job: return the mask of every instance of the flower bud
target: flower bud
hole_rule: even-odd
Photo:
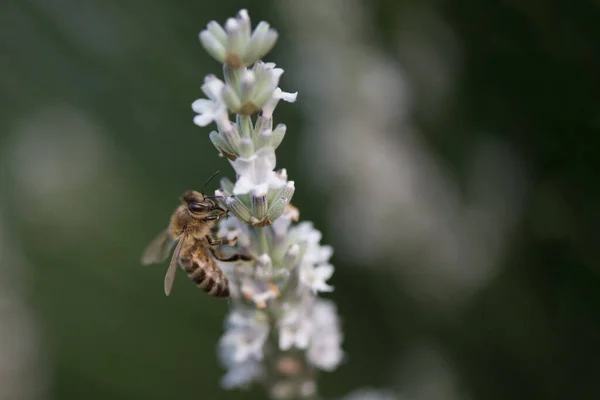
[[[210,21],[207,25],[207,31],[209,31],[214,37],[223,47],[226,45],[227,39],[227,34],[225,30],[215,21]]]
[[[254,152],[254,145],[251,138],[249,137],[242,137],[240,141],[239,152],[239,156],[246,158],[251,157]]]
[[[251,197],[252,212],[253,216],[259,220],[263,220],[267,214],[268,209],[267,205],[267,195],[257,196],[253,194]]]
[[[251,215],[249,209],[236,195],[232,195],[227,198],[226,202],[227,208],[230,212],[240,220],[247,223],[251,220]]]
[[[275,149],[280,145],[284,138],[287,128],[288,127],[284,124],[278,124],[274,130],[272,132],[270,145]]]
[[[220,181],[221,190],[227,195],[224,197],[229,197],[233,192],[234,184],[229,179],[224,177]]]
[[[261,21],[255,29],[250,39],[245,57],[246,60],[259,60],[262,56],[270,51],[274,45],[277,39],[277,32],[270,28],[269,24],[263,21]]]
[[[275,64],[271,63],[266,64],[264,63],[257,63],[254,68],[256,76],[256,81],[255,90],[253,98],[253,102],[261,109],[273,96],[273,94],[279,83],[279,80],[284,71],[280,68],[275,68]]]
[[[228,196],[229,195],[222,190],[220,189],[216,189],[214,193],[216,201],[219,206],[224,209],[227,209],[227,205],[226,200]]]
[[[228,83],[222,90],[222,94],[223,100],[230,111],[234,112],[240,108],[242,104],[236,92],[232,88]]]
[[[222,127],[219,131],[222,136],[226,139],[232,149],[236,151],[240,143],[240,136],[236,126],[233,123],[229,122],[230,123]]]
[[[290,246],[289,247],[285,253],[283,260],[283,262],[288,270],[290,270],[294,268],[300,260],[300,246],[296,243],[295,243]]]
[[[252,33],[250,18],[246,10],[241,10],[236,16],[236,18],[229,18],[225,23],[225,30],[217,22],[212,21],[207,25],[207,29],[201,32],[199,36],[202,44],[212,57],[221,63],[225,64],[234,69],[240,69],[251,65],[261,58],[273,48],[278,36],[277,32],[273,29],[265,22],[260,22]]]
[[[272,131],[268,130],[265,130],[260,133],[256,139],[255,143],[257,148],[264,148],[262,147],[270,146],[272,141]]]
[[[285,207],[287,203],[284,198],[280,198],[273,203],[269,209],[265,221],[268,221],[268,225],[272,224],[274,221],[282,215],[285,209]]]
[[[214,131],[212,131],[209,135],[209,137],[214,146],[225,156],[225,154],[233,154],[234,152],[230,145],[229,144],[223,136],[218,133]]]
[[[254,72],[250,70],[246,70],[242,78],[240,88],[240,97],[243,104],[251,102],[256,83],[256,78]]]
[[[286,204],[290,202],[293,196],[295,189],[295,185],[294,181],[289,181],[283,189],[281,194],[281,198],[283,198],[286,200]],[[287,175],[286,173],[286,177],[287,179]]]
[[[214,58],[218,60],[224,60],[226,56],[226,50],[224,45],[213,33],[208,30],[205,30],[199,33],[199,38],[203,46],[208,53]]]
[[[225,60],[226,63],[233,68],[240,68],[244,66],[241,56],[244,52],[248,39],[244,35],[244,30],[243,21],[240,19],[229,18],[225,24],[225,29],[228,35],[227,46],[227,54]],[[239,18],[242,14],[240,12],[238,16]]]
[[[255,139],[263,132],[268,131],[272,131],[273,125],[273,123],[272,118],[268,118],[264,117],[262,114],[257,117],[254,130],[253,137]]]
[[[280,188],[276,190],[270,190],[268,196],[269,205],[276,200],[282,197],[287,197],[289,194],[289,190],[291,190],[287,187],[291,182],[292,188],[292,195],[293,193],[293,189],[294,181],[287,182]],[[278,178],[284,181],[287,180],[287,174],[281,175],[280,172],[275,174]],[[281,170],[285,172],[285,169]],[[292,198],[290,197],[288,201]]]
[[[272,262],[271,258],[268,254],[264,253],[257,257],[255,266],[257,267],[255,272],[256,276],[264,280],[270,280],[272,276]]]

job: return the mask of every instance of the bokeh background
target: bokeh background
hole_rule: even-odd
[[[200,46],[196,35],[210,19],[222,22],[245,6],[255,22],[265,19],[280,31],[280,41],[267,58],[285,69],[282,90],[300,92],[297,103],[279,105],[274,120],[288,124],[288,135],[278,151],[278,167],[286,167],[297,188],[294,200],[303,220],[313,220],[336,250],[333,298],[342,317],[347,360],[336,372],[320,375],[319,386],[324,398],[339,398],[360,387],[386,388],[409,400],[457,399],[596,399],[600,394],[600,191],[596,174],[600,172],[600,6],[598,2],[490,0],[404,1],[317,0],[221,1],[7,0],[0,9],[0,399],[224,399],[265,398],[261,389],[231,393],[220,390],[216,348],[227,306],[200,293],[181,274],[171,297],[166,299],[161,287],[166,266],[140,267],[139,252],[165,225],[183,190],[197,188],[217,169],[232,178],[232,171],[209,143],[208,131],[192,124],[191,102],[199,97],[204,74],[221,72]]]

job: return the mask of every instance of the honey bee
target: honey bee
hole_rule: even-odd
[[[222,298],[227,298],[230,294],[228,279],[214,260],[227,261],[250,260],[250,257],[240,254],[225,257],[215,250],[215,246],[226,245],[234,245],[236,240],[218,239],[213,239],[211,231],[218,219],[227,214],[227,211],[219,207],[215,201],[215,197],[205,196],[198,192],[191,190],[186,192],[180,197],[181,203],[171,217],[169,226],[150,243],[143,253],[141,261],[144,265],[165,261],[176,243],[164,281],[165,295],[169,295],[172,288],[178,263],[196,285],[211,296]]]

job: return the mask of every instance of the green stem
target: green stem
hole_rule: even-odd
[[[259,248],[261,253],[259,254],[269,254],[269,248],[268,241],[266,233],[265,228],[259,227],[260,228],[256,228],[259,242]]]
[[[239,132],[241,137],[252,137],[253,129],[253,125],[250,116],[245,116],[240,114],[236,114],[236,121],[238,129]]]

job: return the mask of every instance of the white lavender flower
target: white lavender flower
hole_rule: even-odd
[[[263,357],[263,346],[269,333],[269,329],[266,317],[255,311],[247,311],[243,313],[240,311],[233,311],[228,317],[226,334],[222,337],[219,344],[221,348],[222,360],[225,365],[230,365],[244,362],[249,359],[260,361]]]
[[[290,240],[299,244],[303,252],[302,261],[299,269],[300,281],[316,294],[319,292],[332,292],[334,288],[325,282],[333,275],[334,267],[327,262],[332,255],[333,249],[329,246],[321,246],[319,243],[322,236],[320,232],[313,227],[312,223],[308,222],[304,222],[296,226],[290,230]]]
[[[212,75],[208,75],[201,89],[209,99],[198,99],[192,103],[192,109],[199,114],[194,119],[194,123],[202,127],[206,126],[214,121],[219,125],[224,124],[229,121],[227,108],[223,100],[222,92],[225,85],[224,82]]]
[[[238,181],[234,184],[227,180],[222,180],[222,188],[215,194],[220,198],[221,204],[240,220],[255,226],[262,226],[269,225],[281,215],[290,201],[295,190],[294,181],[287,181],[287,173],[283,170],[278,172],[274,172],[275,162],[275,156],[274,149],[270,147],[263,147],[247,157],[240,157],[231,163],[238,175]]]
[[[248,388],[250,384],[263,378],[265,374],[264,367],[261,362],[253,360],[248,360],[241,363],[234,363],[228,366],[228,370],[221,380],[221,386],[226,389],[243,388]]]
[[[287,239],[288,232],[293,222],[299,220],[299,211],[294,207],[288,207],[285,211],[272,225],[273,235],[280,240]],[[294,245],[299,253],[300,246],[296,243]],[[289,246],[291,249],[292,244]]]
[[[296,306],[289,304],[284,304],[282,308],[284,315],[279,321],[278,325],[279,335],[279,348],[284,351],[292,348],[307,349],[313,333],[313,323],[309,315],[310,307]]]
[[[239,68],[251,65],[269,52],[276,42],[278,34],[275,30],[270,28],[269,24],[261,21],[252,33],[249,15],[245,9],[239,12],[235,19],[230,17],[225,24],[225,29],[215,21],[211,21],[207,26],[207,29],[200,32],[199,37],[202,44],[211,56],[221,63],[235,68]]]
[[[272,111],[280,99],[292,102],[296,100],[296,94],[287,93],[282,91],[278,86],[280,78],[284,70],[276,67],[275,63],[269,63],[257,62],[251,70],[246,69],[241,72],[234,70],[226,69],[225,80],[227,84],[223,89],[223,98],[228,107],[231,112],[242,115],[247,116],[251,115],[268,105],[268,117],[272,117]]]
[[[339,325],[339,321],[335,306],[332,301],[322,300],[317,300],[313,308],[312,318],[314,325],[314,333],[307,354],[308,360],[315,366],[323,370],[330,371],[334,370],[343,359],[344,354],[341,348],[342,337]]]
[[[271,118],[274,110],[280,100],[284,100],[284,101],[292,103],[296,101],[297,96],[297,92],[293,93],[285,92],[280,89],[281,88],[276,88],[272,95],[270,99],[263,107],[262,112],[262,116],[266,118]]]
[[[232,162],[233,167],[239,176],[233,190],[233,194],[240,195],[251,193],[255,196],[264,196],[268,193],[269,189],[279,189],[285,185],[286,181],[280,178],[274,171],[276,161],[274,149],[266,147],[259,150],[247,158],[239,158]]]
[[[219,344],[219,358],[227,371],[221,383],[224,388],[246,387],[253,382],[264,382],[272,397],[283,399],[316,394],[315,369],[330,371],[337,367],[344,357],[341,347],[342,336],[335,307],[331,301],[317,299],[318,292],[331,292],[334,288],[327,282],[335,271],[329,260],[333,252],[332,247],[320,245],[322,235],[309,221],[295,225],[299,218],[299,211],[290,204],[295,188],[285,169],[276,170],[275,151],[284,138],[287,128],[283,123],[273,127],[273,113],[280,100],[295,102],[298,93],[286,93],[278,87],[283,70],[274,64],[257,61],[274,45],[277,35],[264,21],[252,32],[247,11],[241,10],[235,19],[228,19],[224,29],[213,20],[199,36],[209,53],[223,64],[224,82],[213,76],[208,76],[202,89],[209,99],[198,99],[192,106],[199,115],[195,117],[196,124],[202,126],[215,122],[218,129],[210,133],[210,139],[222,156],[228,159],[236,174],[235,183],[223,178],[214,198],[220,206],[228,210],[228,217],[220,220],[217,236],[236,243],[220,251],[231,250],[244,255],[252,261],[218,262],[229,279],[232,309]],[[236,114],[235,121],[229,121],[229,113]],[[256,119],[251,116],[260,111]]]
[[[279,124],[273,129],[272,116],[263,110],[262,115],[257,118],[254,125],[247,115],[238,114],[236,124],[222,118],[216,119],[218,130],[210,132],[210,139],[222,156],[234,162],[239,157],[249,157],[255,152],[263,148],[269,147],[275,150],[281,143],[285,135],[287,128],[285,124]],[[222,92],[224,101],[230,112],[240,111],[242,107],[250,108],[254,105],[242,104],[235,94],[230,94],[229,85],[224,85]],[[197,116],[202,124],[212,116],[211,110],[216,107],[217,101],[196,103],[207,108],[209,112],[203,111],[205,115]],[[273,108],[279,101],[279,93],[283,93],[279,88],[274,91],[273,97],[266,104]],[[224,104],[218,103],[220,113]],[[195,110],[205,110],[197,106]],[[292,98],[286,94],[285,98]]]
[[[326,281],[333,275],[334,267],[330,264],[324,264],[316,266],[309,264],[304,264],[300,268],[300,279],[301,283],[309,287],[311,291],[315,294],[319,292],[332,292],[335,288],[332,286],[327,284]]]

